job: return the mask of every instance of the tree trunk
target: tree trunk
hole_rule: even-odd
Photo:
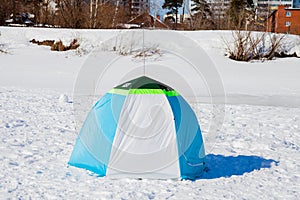
[[[177,2],[176,0],[176,5],[175,18],[175,30],[177,30],[178,16],[178,7]]]
[[[95,5],[94,18],[94,23],[93,28],[96,28],[96,22],[98,11],[98,0],[95,1]]]
[[[94,27],[93,26],[93,0],[90,0],[90,28]]]

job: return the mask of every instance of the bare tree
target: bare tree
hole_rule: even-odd
[[[1,0],[0,7],[0,25],[5,25],[5,21],[10,15],[11,14],[13,13],[13,7],[14,1],[10,0]]]
[[[94,15],[93,24],[93,28],[115,28],[118,24],[127,22],[130,20],[130,16],[126,11],[126,9],[118,4],[114,4],[110,2],[107,2],[103,3],[98,3],[96,12]]]
[[[85,28],[89,27],[88,23],[89,19],[88,12],[88,5],[86,4],[81,0],[58,0],[57,3],[58,14],[59,22],[58,20],[59,25],[63,27],[76,28]]]
[[[90,0],[90,20],[89,18],[90,22],[90,28],[95,28],[96,20],[97,16],[99,9],[98,11],[99,5],[99,1],[97,0]],[[102,2],[101,3],[102,5]]]
[[[51,4],[50,4],[52,0],[43,0],[43,2],[38,6],[39,12],[38,20],[39,22],[40,23],[44,25],[47,24],[55,25],[56,11],[52,6],[51,8]]]

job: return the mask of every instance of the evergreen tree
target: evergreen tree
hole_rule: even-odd
[[[211,16],[212,14],[209,6],[206,0],[192,0],[192,8],[191,10],[193,14],[194,28],[212,28],[213,23],[211,20]]]
[[[206,0],[192,0],[193,4],[192,2],[192,7],[191,11],[198,12],[196,13],[200,12],[205,13],[210,13],[210,11],[208,3],[207,4]]]
[[[178,19],[178,15],[177,17],[179,10],[179,8],[182,7],[183,3],[183,0],[165,0],[164,4],[162,6],[163,9],[167,9],[170,11],[166,14],[175,14],[175,30],[177,27]]]

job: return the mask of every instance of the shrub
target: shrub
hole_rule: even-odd
[[[265,59],[270,60],[276,57],[292,56],[292,55],[297,57],[297,53],[291,54],[285,54],[286,50],[282,48],[282,45],[285,35],[281,35],[263,32],[242,31],[238,30],[232,32],[233,42],[231,45],[227,40],[224,40],[229,54],[229,58],[235,60],[240,61],[244,61],[248,62],[252,60],[261,60]]]

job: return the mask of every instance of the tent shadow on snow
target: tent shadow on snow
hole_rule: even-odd
[[[212,179],[224,177],[230,177],[234,175],[242,175],[245,173],[249,173],[253,171],[262,169],[263,168],[271,168],[273,162],[275,166],[277,166],[279,162],[272,159],[265,159],[261,157],[257,156],[250,156],[240,155],[235,157],[233,156],[227,156],[210,154],[206,156],[206,162],[208,169],[208,171],[204,173],[202,179]]]

